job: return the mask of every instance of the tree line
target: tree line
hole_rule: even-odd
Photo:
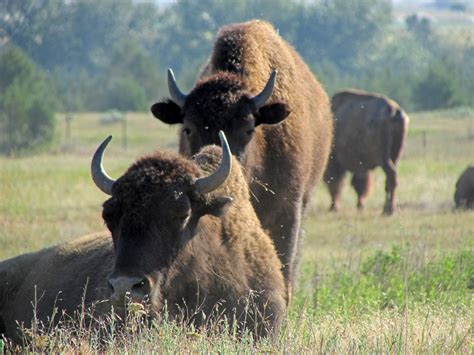
[[[53,110],[72,111],[116,109],[126,111],[147,111],[150,102],[167,95],[165,68],[173,68],[183,88],[190,88],[211,51],[216,32],[224,24],[258,18],[272,22],[282,36],[296,48],[331,94],[344,87],[353,87],[380,92],[398,100],[408,111],[443,108],[459,105],[474,105],[474,82],[468,73],[474,73],[474,40],[461,32],[447,34],[435,28],[430,20],[414,15],[407,17],[403,23],[396,22],[390,0],[329,0],[312,2],[292,0],[180,0],[162,7],[153,3],[109,0],[0,0],[0,76],[0,129],[18,132],[18,136],[28,136],[27,131],[48,131],[52,120],[45,119],[34,128],[26,128],[20,113],[11,111],[21,100],[13,96],[32,97],[22,109],[24,116],[31,115],[31,110]],[[0,133],[0,151],[13,144],[17,149],[27,148],[29,143],[15,143]],[[19,74],[23,71],[14,62],[23,63],[31,74]],[[38,142],[51,140],[48,135],[41,134]],[[4,79],[3,72],[13,73],[14,79]],[[12,55],[23,60],[11,60]]]

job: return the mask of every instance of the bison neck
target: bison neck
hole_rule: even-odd
[[[174,314],[179,316],[182,309],[201,309],[206,313],[213,309],[216,303],[224,301],[226,309],[239,308],[243,300],[253,291],[262,291],[277,288],[284,290],[283,279],[280,270],[281,266],[273,245],[268,236],[261,230],[259,222],[252,208],[240,208],[234,206],[229,209],[224,217],[220,219],[215,217],[207,216],[203,217],[198,226],[196,235],[183,249],[170,268],[163,286],[163,296]]]

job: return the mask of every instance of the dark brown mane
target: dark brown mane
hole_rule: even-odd
[[[220,72],[212,76],[197,82],[196,86],[189,95],[184,109],[189,109],[191,114],[197,117],[204,117],[206,123],[214,127],[221,127],[223,123],[219,121],[223,118],[232,118],[226,111],[228,107],[242,100],[241,95],[247,93],[245,84],[237,74],[225,72]]]
[[[158,151],[141,158],[131,165],[123,176],[119,179],[120,183],[114,186],[114,189],[120,189],[119,193],[125,193],[125,190],[132,188],[134,192],[144,192],[149,191],[151,185],[160,188],[184,185],[189,185],[192,178],[196,178],[200,176],[201,172],[199,168],[194,162],[173,153],[163,152]]]
[[[243,49],[241,45],[243,42],[243,38],[245,34],[245,30],[239,25],[229,25],[220,30],[215,44],[213,54],[211,60],[214,63],[215,67],[224,72],[232,72],[242,74],[244,69],[242,60],[243,56]]]

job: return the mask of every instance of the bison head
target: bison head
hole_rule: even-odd
[[[237,74],[222,72],[201,80],[188,95],[183,94],[178,87],[173,73],[170,68],[168,72],[168,85],[172,100],[155,103],[151,108],[153,115],[165,123],[170,124],[182,123],[181,132],[181,152],[189,156],[198,152],[201,147],[211,144],[217,144],[217,132],[224,131],[227,135],[232,152],[242,161],[246,154],[247,148],[254,135],[256,127],[263,124],[277,124],[286,118],[290,112],[287,104],[278,102],[267,103],[273,92],[276,80],[277,72],[273,71],[266,85],[258,95],[252,96],[246,88],[245,84]]]
[[[108,176],[101,163],[104,151],[111,138],[110,136],[100,145],[93,157],[91,168],[93,180],[102,191],[111,196],[103,205],[103,218],[112,235],[115,252],[115,265],[108,281],[111,303],[119,308],[123,308],[127,299],[136,302],[148,301],[154,310],[162,305],[160,286],[170,265],[187,242],[193,238],[199,219],[206,214],[221,216],[233,199],[227,196],[210,194],[225,182],[230,173],[232,160],[230,150],[224,134],[219,132],[222,148],[222,159],[220,165],[214,173],[202,178],[202,171],[194,161],[174,154],[156,153],[152,156],[143,158],[131,166],[125,174],[115,181]]]

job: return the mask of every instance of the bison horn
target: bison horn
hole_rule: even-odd
[[[115,181],[111,178],[108,175],[105,171],[102,164],[104,151],[111,140],[113,136],[109,136],[103,141],[97,149],[92,159],[91,168],[91,173],[93,180],[99,189],[108,195],[112,195],[112,187]]]
[[[206,177],[200,178],[195,181],[194,186],[198,192],[203,193],[208,193],[215,190],[225,182],[229,175],[232,167],[232,157],[230,149],[225,135],[223,131],[219,131],[219,136],[222,148],[222,158],[221,163],[217,170],[213,174]]]
[[[275,83],[276,82],[277,70],[274,69],[272,72],[268,81],[261,93],[260,93],[251,99],[255,105],[257,109],[262,107],[265,104],[272,94],[274,89]]]
[[[187,95],[182,92],[179,88],[176,82],[176,80],[172,69],[170,67],[168,70],[168,87],[170,95],[173,100],[178,106],[182,108],[184,105]]]

